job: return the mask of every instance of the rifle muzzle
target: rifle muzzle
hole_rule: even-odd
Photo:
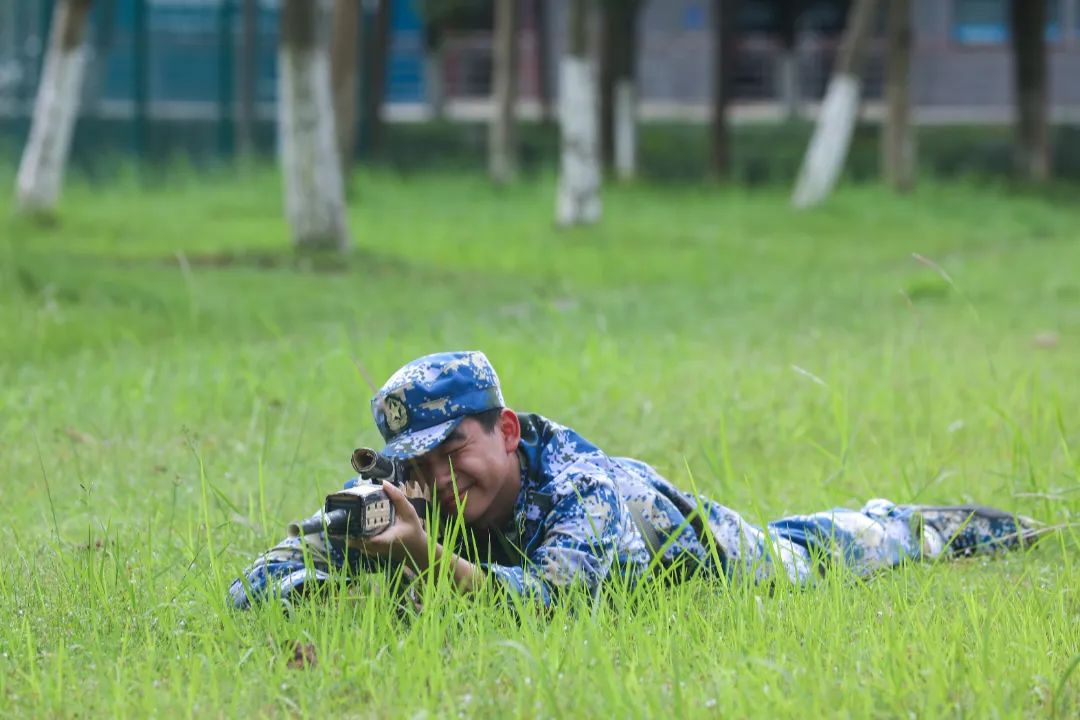
[[[346,509],[336,509],[328,512],[322,511],[304,520],[288,525],[287,532],[290,537],[301,537],[313,533],[320,533],[325,529],[329,535],[338,535],[345,534],[349,520],[350,512]]]

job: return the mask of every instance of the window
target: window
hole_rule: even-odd
[[[851,3],[843,0],[817,0],[806,3],[805,9],[799,16],[797,23],[801,29],[826,35],[834,35],[839,36],[843,31]]]
[[[819,34],[838,36],[843,31],[851,0],[804,0],[786,5],[775,0],[741,0],[738,4],[738,26],[741,33],[783,34],[785,22],[794,23],[799,30]]]
[[[952,35],[955,41],[963,45],[988,45],[1003,44],[1010,41],[1008,0],[954,0]],[[1047,23],[1044,36],[1048,42],[1060,42],[1062,35],[1061,30],[1062,0],[1047,0]]]

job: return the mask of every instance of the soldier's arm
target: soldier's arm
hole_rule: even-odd
[[[312,533],[301,537],[287,537],[281,542],[259,556],[230,586],[229,599],[236,609],[246,609],[252,604],[272,598],[288,601],[311,589],[313,585],[329,579],[331,570],[342,567],[344,563],[343,553],[335,550],[331,541],[321,533]]]
[[[261,554],[229,587],[229,600],[236,609],[247,609],[251,604],[274,598],[289,602],[329,579],[333,571],[346,568],[354,571],[380,569],[375,561],[348,549],[345,538],[331,537],[324,530],[297,537],[287,537],[268,551]],[[356,482],[355,478],[346,483],[346,489]]]
[[[577,585],[594,593],[610,573],[619,551],[619,540],[627,521],[613,482],[604,476],[576,475],[557,480],[558,491],[552,507],[543,520],[543,537],[539,545],[528,554],[523,566],[481,565],[487,576],[499,584],[509,594],[540,601],[545,606],[553,605],[562,591]]]

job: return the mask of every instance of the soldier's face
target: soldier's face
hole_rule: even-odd
[[[510,519],[520,486],[520,469],[516,451],[520,440],[520,423],[512,410],[504,410],[492,432],[488,433],[476,419],[466,417],[439,447],[416,460],[422,475],[433,488],[433,495],[444,513],[456,513],[460,508],[465,522],[475,527],[498,527]]]

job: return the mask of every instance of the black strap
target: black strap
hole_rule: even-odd
[[[430,503],[427,499],[420,497],[409,497],[408,500],[415,510],[422,521],[424,521],[427,516]]]

